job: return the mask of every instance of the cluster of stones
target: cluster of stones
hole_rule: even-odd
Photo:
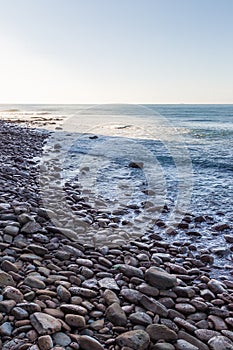
[[[1,170],[1,182],[5,187],[1,188],[0,207],[0,347],[4,350],[47,350],[51,349],[116,350],[199,350],[233,350],[233,282],[223,275],[221,281],[211,278],[210,259],[207,254],[194,255],[194,246],[186,242],[167,243],[156,235],[143,236],[134,241],[126,243],[119,248],[106,246],[95,247],[87,244],[82,244],[63,235],[50,224],[48,213],[40,204],[36,175],[38,170],[31,158],[39,155],[45,138],[45,134],[1,124],[2,140],[5,144],[2,154],[5,164],[9,164],[9,171]],[[19,162],[17,154],[22,154]]]
[[[209,278],[204,263],[192,257],[192,251],[181,243],[170,244],[145,237],[121,247],[121,249],[104,247],[96,248],[73,242],[61,235],[48,233],[38,222],[40,217],[46,212],[41,208],[37,210],[37,216],[33,217],[27,206],[21,205],[11,205],[6,203],[1,203],[1,228],[0,286],[1,290],[0,313],[0,332],[3,349],[33,350],[60,349],[107,349],[164,350],[168,349],[207,350],[233,349],[233,283],[227,280],[221,282]],[[5,241],[5,235],[13,237],[9,242]]]

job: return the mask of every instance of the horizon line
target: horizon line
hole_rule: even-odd
[[[160,102],[162,103],[156,102],[145,102],[135,103],[137,102],[129,103],[131,102],[126,103],[122,102],[110,102],[100,103],[102,102],[94,103],[93,102],[87,103],[76,102],[74,103],[61,103],[51,102],[47,103],[39,102],[0,102],[0,105],[233,105],[233,102],[229,102],[223,103],[224,102],[214,103],[206,102],[202,103],[196,102],[168,102]]]

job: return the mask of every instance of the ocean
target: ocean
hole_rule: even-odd
[[[49,137],[40,163],[49,165],[52,158],[53,169],[59,169],[59,177],[54,179],[53,171],[48,175],[47,183],[40,182],[42,196],[46,205],[53,210],[53,206],[49,206],[49,194],[43,190],[51,185],[51,191],[62,194],[57,196],[56,204],[61,202],[65,213],[70,211],[70,205],[65,203],[63,187],[66,182],[74,182],[83,195],[83,200],[96,210],[111,212],[122,216],[120,226],[128,238],[135,232],[143,233],[152,232],[160,234],[163,239],[168,241],[193,242],[200,251],[208,248],[217,254],[215,261],[217,265],[227,265],[232,262],[232,253],[225,240],[224,235],[232,233],[230,229],[216,232],[212,228],[215,223],[225,223],[232,226],[233,220],[233,105],[181,105],[0,105],[0,117],[10,120],[49,120],[50,124],[42,123],[39,127],[55,130]],[[187,214],[205,218],[189,224],[189,230],[177,228]],[[167,228],[175,228],[177,233],[175,236],[167,234]]]
[[[124,197],[124,191],[128,184],[123,182],[127,180],[131,183],[130,194],[124,200],[130,202],[145,200],[139,188],[151,186],[155,189],[161,188],[159,203],[167,202],[174,206],[180,196],[186,197],[181,205],[187,210],[202,215],[215,215],[220,216],[225,220],[232,221],[233,193],[233,105],[189,105],[181,104],[179,105],[0,105],[1,116],[8,118],[12,116],[22,118],[25,114],[34,117],[45,115],[64,118],[63,129],[77,134],[72,140],[66,155],[64,167],[64,175],[69,176],[75,175],[73,171],[68,171],[67,166],[72,153],[80,157],[76,158],[84,168],[90,161],[96,172],[89,175],[94,177],[96,191],[106,199],[113,200],[119,199],[119,182],[122,187],[120,197]],[[127,165],[131,160],[145,163],[143,169],[132,168],[128,171]],[[99,137],[92,140],[84,135],[94,134]],[[187,194],[181,189],[180,185],[186,187]],[[56,132],[63,138],[63,131]],[[89,181],[89,187],[93,185],[93,181]]]

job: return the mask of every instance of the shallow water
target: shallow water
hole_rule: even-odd
[[[66,153],[64,168],[66,168],[72,157],[73,165],[76,169],[75,175],[79,172],[74,162],[78,162],[84,167],[88,162],[96,170],[89,175],[94,177],[96,190],[99,194],[107,199],[119,200],[119,188],[126,188],[127,184],[131,186],[131,201],[143,200],[141,193],[138,189],[146,183],[147,187],[159,184],[163,196],[163,200],[175,203],[178,199],[179,193],[183,191],[179,186],[184,185],[191,194],[190,200],[186,198],[185,208],[196,213],[214,215],[218,212],[222,212],[228,220],[232,221],[233,195],[233,105],[93,105],[0,105],[0,112],[3,117],[22,117],[26,114],[36,116],[46,113],[54,117],[64,117],[63,129],[72,132],[73,136]],[[128,169],[127,165],[130,160],[140,160],[144,161],[144,169]],[[89,139],[89,133],[98,135],[98,139]],[[65,170],[64,174],[73,176],[74,172]],[[186,195],[184,190],[182,196]]]

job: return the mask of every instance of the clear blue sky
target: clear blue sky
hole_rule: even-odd
[[[233,103],[233,0],[0,0],[0,103],[158,103]]]

